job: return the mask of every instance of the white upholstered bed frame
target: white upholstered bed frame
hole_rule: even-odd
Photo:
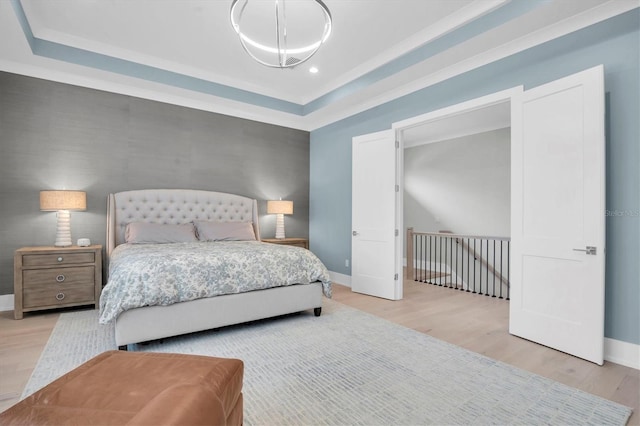
[[[119,315],[115,323],[115,339],[119,349],[126,349],[126,345],[256,320],[312,309],[319,316],[322,303],[322,286],[320,282],[307,285],[295,285],[202,299],[165,306],[155,306],[132,309]],[[237,195],[210,191],[192,190],[161,189],[157,190],[138,190],[115,193],[108,195],[106,264],[108,268],[111,253],[116,246],[125,242],[124,236],[126,225],[131,222],[147,222],[167,224],[189,223],[196,220],[252,222],[256,236],[260,238],[257,204],[256,200]]]

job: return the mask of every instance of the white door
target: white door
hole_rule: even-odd
[[[401,298],[401,285],[396,258],[396,197],[398,193],[396,183],[396,158],[395,131],[389,130],[352,138],[352,272],[351,281],[352,291],[394,300]]]
[[[510,333],[602,365],[603,361],[604,329],[605,195],[604,91],[603,66],[599,66],[521,93],[512,100],[512,222]]]

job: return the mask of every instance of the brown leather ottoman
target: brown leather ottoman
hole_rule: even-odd
[[[0,424],[5,425],[99,425],[241,425],[243,420],[243,399],[242,392],[244,364],[241,360],[192,355],[110,351],[97,356],[41,389],[0,414]]]

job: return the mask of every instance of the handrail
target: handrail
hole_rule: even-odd
[[[421,235],[442,236],[458,238],[481,239],[489,239],[503,241],[510,241],[510,237],[481,236],[475,235],[456,234],[449,231],[427,232],[421,232],[413,231],[413,228],[407,228],[407,231],[411,230],[411,235]]]

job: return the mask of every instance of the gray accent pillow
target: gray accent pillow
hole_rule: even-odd
[[[194,227],[192,223],[182,224],[162,224],[142,222],[132,222],[126,225],[125,234],[125,242],[134,244],[157,243],[197,242],[198,240],[196,236]]]
[[[203,221],[193,221],[196,228],[197,236],[200,241],[239,241],[256,240],[252,222],[225,222]]]

